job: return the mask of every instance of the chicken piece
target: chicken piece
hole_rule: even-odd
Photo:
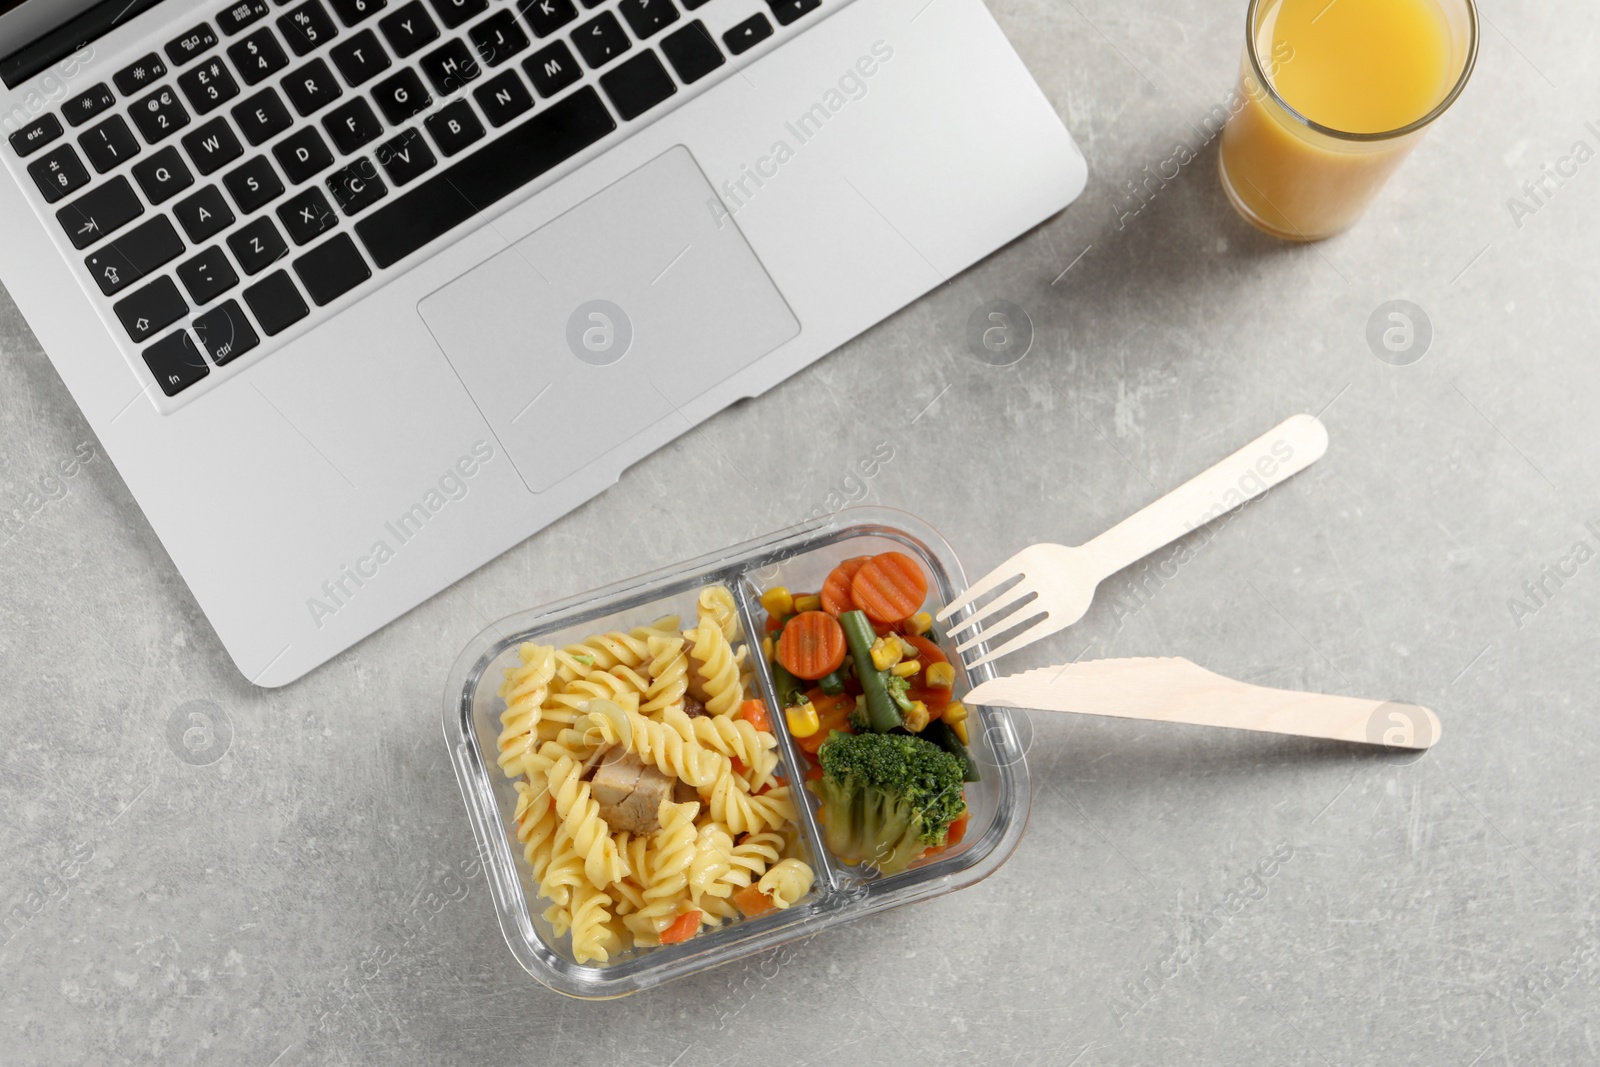
[[[678,780],[642,762],[636,754],[615,745],[595,769],[591,782],[591,795],[599,803],[599,814],[612,830],[643,834],[656,833],[660,828],[658,813],[661,800],[673,798]]]

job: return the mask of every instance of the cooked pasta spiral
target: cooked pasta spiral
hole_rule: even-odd
[[[814,882],[814,871],[802,861],[794,858],[787,858],[780,861],[768,870],[759,881],[758,886],[771,900],[776,908],[785,909],[796,903],[810,891]]]
[[[644,694],[645,699],[640,708],[643,713],[652,714],[674,705],[681,707],[687,688],[688,660],[684,638],[673,634],[651,636],[648,643],[651,654],[649,665],[650,682]]]
[[[708,806],[713,819],[725,824],[732,833],[758,832],[778,827],[796,817],[788,786],[777,787],[759,795],[749,794],[743,781],[730,771],[716,780],[712,788]]]
[[[498,763],[506,775],[514,778],[522,773],[522,761],[537,741],[536,729],[541,717],[541,710],[556,670],[553,647],[524,642],[518,650],[522,666],[506,669],[498,693],[507,703],[501,717],[502,731],[498,740]]]
[[[690,654],[701,664],[697,669],[707,696],[705,709],[713,715],[722,716],[731,715],[738,707],[744,692],[740,679],[739,664],[728,641],[713,619],[703,619],[696,628],[685,633],[685,637],[693,642]]]
[[[643,891],[644,907],[626,917],[626,925],[642,943],[655,944],[663,930],[674,920],[688,882],[688,872],[695,858],[698,836],[694,822],[701,806],[693,801],[679,805],[664,799],[657,810],[661,827],[651,842],[647,882]]]
[[[664,712],[660,721],[647,718],[636,710],[623,708],[632,734],[625,746],[643,761],[703,791],[723,777],[731,777],[731,765],[727,757],[703,746],[695,740],[691,720],[681,711],[669,708]],[[615,723],[604,715],[590,714],[590,735],[608,744],[622,743]]]
[[[638,709],[641,688],[637,673],[624,669],[625,673],[620,674],[614,671],[596,671],[583,678],[571,682],[546,700],[545,716],[550,722],[571,725],[587,712],[589,700],[598,699],[609,700],[625,708]]]
[[[701,744],[726,756],[740,760],[748,769],[747,781],[750,791],[757,791],[769,781],[778,761],[777,740],[774,735],[758,729],[747,720],[728,717],[703,716],[690,720],[695,737]]]
[[[703,896],[727,897],[735,887],[723,880],[731,869],[732,835],[718,822],[710,822],[700,827],[695,844],[695,851],[686,877],[692,903],[698,906]]]
[[[574,849],[584,858],[584,874],[593,885],[602,888],[620,880],[626,872],[625,864],[608,827],[599,814],[599,803],[591,797],[589,785],[579,779],[583,767],[564,755],[548,771],[549,790],[563,829],[571,839]]]
[[[729,644],[742,638],[742,627],[732,592],[725,585],[708,586],[701,591],[697,600],[698,620],[703,623],[708,618],[713,620]]]

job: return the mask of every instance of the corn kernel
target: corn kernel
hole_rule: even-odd
[[[967,719],[969,714],[968,710],[961,701],[951,701],[945,708],[942,717],[944,721],[952,725],[959,722],[963,722]]]
[[[917,612],[907,622],[908,629],[912,634],[921,635],[926,633],[931,629],[933,622],[932,614],[925,612]]]
[[[769,662],[775,661],[775,645],[770,635],[763,638],[762,648],[765,659]]]
[[[939,688],[948,689],[953,688],[955,677],[955,669],[952,663],[942,662],[930,664],[927,668],[926,675],[926,684],[931,688]]]
[[[793,613],[794,599],[787,587],[775,586],[763,593],[761,597],[761,603],[770,615],[780,618]]]
[[[920,672],[922,665],[918,660],[903,660],[890,668],[892,674],[899,677],[910,678]]]
[[[966,721],[958,721],[951,724],[952,730],[963,745],[968,745],[970,742]]]
[[[784,710],[790,734],[796,738],[805,738],[813,735],[820,729],[820,719],[813,702],[808,700],[804,703]]]
[[[877,639],[871,649],[871,657],[874,667],[879,670],[888,670],[903,658],[904,651],[897,637],[893,633]]]
[[[820,596],[816,594],[807,594],[793,598],[793,608],[795,613],[820,610],[821,606]]]
[[[923,701],[912,701],[910,710],[903,711],[902,717],[905,728],[913,732],[919,732],[926,728],[931,719],[931,712]]]

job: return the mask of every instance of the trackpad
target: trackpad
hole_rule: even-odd
[[[419,302],[420,313],[530,488],[540,493],[664,418],[680,418],[677,409],[799,333],[799,324],[735,224],[711,209],[719,200],[687,149],[678,145]]]

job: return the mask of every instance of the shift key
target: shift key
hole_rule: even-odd
[[[144,209],[125,176],[119,175],[111,181],[91,191],[57,212],[58,220],[76,248],[83,249],[120,228],[143,213]]]
[[[113,305],[113,309],[134,342],[142,342],[187,313],[188,307],[170,277],[164,276]]]

